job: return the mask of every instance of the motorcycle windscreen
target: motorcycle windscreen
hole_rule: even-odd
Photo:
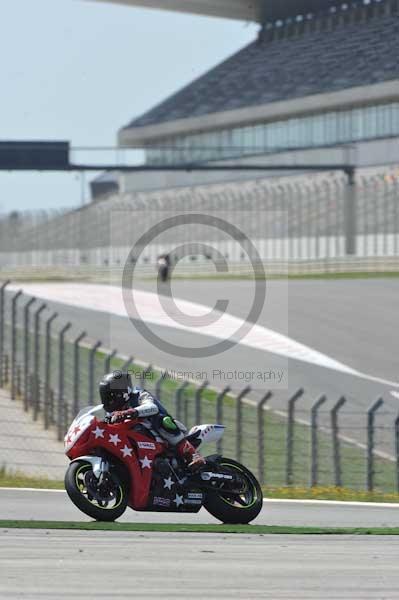
[[[216,442],[220,440],[224,434],[225,426],[216,424],[203,424],[195,426],[190,430],[189,435],[196,434],[196,437],[201,440],[201,443],[207,443]]]

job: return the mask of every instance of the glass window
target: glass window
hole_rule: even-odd
[[[264,148],[264,129],[263,125],[256,125],[254,129],[254,142],[255,150],[257,153],[261,153]]]
[[[352,137],[353,141],[360,140],[364,138],[364,109],[357,109],[352,111]]]
[[[269,126],[269,133],[268,131],[269,137],[269,147],[271,151],[273,151],[277,150],[277,145],[278,147],[277,140],[277,124],[272,122]]]
[[[235,128],[165,139],[158,143],[156,147],[147,150],[146,161],[153,164],[180,162],[190,160],[213,160],[223,157],[238,157],[243,155],[295,148],[331,145],[394,135],[399,135],[399,102],[388,104],[327,113],[289,119],[275,122]]]
[[[234,128],[232,132],[232,145],[235,150],[235,155],[237,151],[238,150],[240,151],[243,145],[242,134],[242,128]]]
[[[379,137],[383,137],[391,135],[391,113],[389,104],[384,106],[377,107],[377,134]]]
[[[391,122],[391,131],[392,135],[399,135],[399,103],[394,103],[393,105],[392,103]]]
[[[315,146],[323,145],[325,143],[324,128],[324,119],[322,115],[317,115],[313,117],[312,140],[312,145]]]
[[[243,128],[243,152],[249,154],[247,153],[252,153],[254,148],[254,127],[247,127]]]
[[[325,144],[330,145],[337,143],[337,112],[332,112],[325,115]]]
[[[287,143],[288,147],[293,148],[300,147],[301,144],[300,139],[300,119],[291,119],[288,123],[288,139]]]
[[[306,117],[299,120],[298,131],[298,143],[299,147],[306,147],[311,146],[312,132],[312,121],[310,117]]]
[[[278,121],[275,125],[275,147],[277,151],[282,149],[285,146],[284,141],[284,130],[283,132],[284,127],[282,123]]]
[[[364,109],[364,138],[367,139],[377,137],[377,120],[376,107],[369,107]]]
[[[337,136],[337,143],[344,143],[352,140],[352,134],[351,111],[342,111],[336,114],[338,117],[337,122],[338,126],[337,131],[338,135]]]

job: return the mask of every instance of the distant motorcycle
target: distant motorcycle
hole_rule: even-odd
[[[158,274],[162,282],[166,282],[169,278],[170,266],[170,258],[168,254],[163,254],[165,255],[160,255],[157,260],[158,270]]]
[[[196,513],[204,506],[209,513],[224,523],[246,524],[254,520],[261,510],[263,501],[261,488],[255,476],[241,464],[231,459],[216,455],[206,456],[206,465],[193,473],[167,442],[147,429],[136,419],[127,422],[112,424],[101,418],[103,411],[102,405],[81,410],[71,425],[65,437],[65,452],[71,461],[65,476],[65,488],[71,500],[82,512],[99,521],[114,521],[122,515],[128,506],[137,511]],[[187,439],[196,447],[205,442],[214,442],[220,439],[224,432],[224,427],[219,425],[200,425],[192,428],[187,434]]]

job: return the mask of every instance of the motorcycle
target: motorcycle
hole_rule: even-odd
[[[65,453],[71,461],[65,474],[65,487],[71,501],[84,513],[98,521],[114,521],[122,515],[128,506],[135,511],[197,513],[203,506],[212,515],[225,524],[247,524],[257,517],[262,508],[263,500],[261,488],[255,476],[245,467],[234,460],[217,455],[207,456],[205,465],[193,473],[183,459],[176,454],[176,450],[158,435],[144,426],[137,418],[112,425],[107,418],[103,418],[104,413],[102,405],[82,409],[72,423],[65,437]],[[187,439],[197,448],[203,443],[219,441],[224,434],[224,426],[207,424],[193,427],[190,431],[184,430]]]

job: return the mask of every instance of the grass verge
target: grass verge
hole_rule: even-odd
[[[267,280],[292,279],[355,279],[386,278],[399,277],[399,271],[333,271],[319,273],[315,272],[271,274],[267,272]],[[64,274],[49,274],[47,275],[40,273],[35,276],[33,273],[20,274],[12,272],[3,274],[3,280],[8,277],[17,282],[32,282],[37,283],[60,282],[96,283],[111,284],[120,284],[120,279],[119,275],[114,280],[108,276],[97,277],[85,274],[74,274],[70,275]],[[182,273],[176,272],[172,275],[174,280],[250,280],[254,279],[254,273],[212,273]],[[154,281],[157,279],[156,275],[150,274],[138,274],[136,279],[146,281]]]
[[[64,489],[64,485],[62,481],[56,481],[43,477],[31,477],[19,472],[8,472],[4,466],[0,468],[0,487],[30,488],[45,489]]]
[[[196,533],[249,534],[265,535],[272,534],[305,535],[399,535],[399,528],[383,528],[379,527],[365,528],[344,528],[310,527],[275,526],[257,525],[248,525],[178,524],[146,523],[113,523],[52,521],[0,520],[0,529],[35,529],[101,531],[136,532]]]
[[[398,503],[399,508],[399,494],[395,493],[385,493],[376,491],[370,492],[346,488],[330,487],[332,486],[310,488],[300,487],[266,487],[262,488],[265,498],[307,500],[329,500],[345,502],[365,502],[388,503]]]
[[[375,271],[371,272],[365,271],[349,271],[345,272],[335,271],[323,272],[285,273],[277,274],[266,273],[266,278],[268,281],[273,280],[312,280],[362,279],[387,278],[395,278],[399,277],[399,271]],[[263,280],[264,276],[256,276],[252,273],[229,273],[223,274],[224,273],[189,273],[175,273],[172,280],[250,280],[259,279]],[[142,280],[156,280],[156,276],[142,276]]]

